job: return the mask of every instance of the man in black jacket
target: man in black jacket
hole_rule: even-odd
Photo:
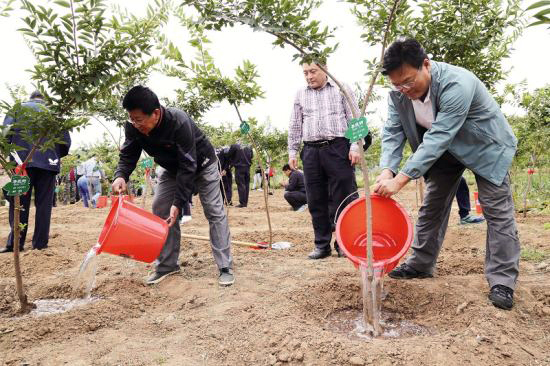
[[[238,144],[232,144],[228,153],[231,158],[231,163],[235,168],[235,179],[237,184],[239,199],[239,204],[235,207],[242,208],[247,207],[250,187],[250,168],[252,164],[253,152],[251,148],[247,146],[242,147]]]
[[[306,192],[303,173],[301,171],[292,169],[289,164],[285,164],[282,169],[284,174],[289,178],[288,183],[282,185],[286,188],[285,189],[284,198],[292,207],[295,211],[303,212],[307,207],[307,201]]]
[[[222,178],[220,184],[223,191],[225,200],[226,200],[228,205],[232,206],[232,188],[233,176],[231,170],[231,161],[229,157],[229,147],[224,147],[220,149],[217,155],[218,156],[219,166],[220,173]]]
[[[70,135],[67,131],[63,137],[64,144],[56,144],[55,148],[44,151],[36,150],[31,160],[25,167],[30,180],[30,189],[26,194],[21,196],[22,209],[20,218],[21,224],[25,224],[20,236],[20,249],[23,250],[27,232],[31,197],[34,189],[36,211],[34,232],[32,242],[33,249],[44,249],[48,247],[51,216],[55,186],[56,175],[60,172],[60,159],[68,154],[71,143]],[[31,144],[24,140],[20,131],[16,131],[16,133],[8,137],[8,141],[24,149],[14,153],[17,164],[25,160],[32,148]],[[13,196],[6,196],[10,204],[9,219],[11,230],[5,248],[0,249],[0,253],[12,252],[14,243],[13,227],[14,219],[14,211]],[[37,111],[45,108],[42,94],[36,91],[31,94],[29,102],[23,103],[24,108],[31,108]],[[16,122],[11,116],[7,116],[3,125],[10,125]],[[21,121],[25,123],[32,121]]]
[[[194,186],[198,192],[205,216],[209,222],[212,252],[220,273],[218,283],[223,286],[231,285],[234,281],[229,229],[219,185],[219,176],[214,149],[208,139],[184,111],[174,108],[165,108],[161,106],[155,93],[143,86],[134,86],[123,99],[123,106],[128,112],[130,121],[125,124],[125,141],[120,153],[120,158],[112,187],[114,192],[126,191],[126,184],[140,157],[143,149],[153,157],[156,163],[165,169],[159,177],[153,201],[153,213],[167,221],[169,226],[169,234],[157,262],[156,271],[147,279],[146,284],[158,283],[168,276],[179,272],[180,268],[178,263],[181,235],[179,222],[183,205],[190,201]]]

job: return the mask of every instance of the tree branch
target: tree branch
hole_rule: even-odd
[[[75,48],[76,57],[76,61],[77,71],[79,68],[79,61],[78,48],[76,38],[77,40],[76,33],[76,26],[75,15],[74,11],[73,0],[70,0],[70,6],[72,15],[73,31],[73,40]]]
[[[387,43],[387,39],[389,34],[394,15],[396,11],[397,7],[401,0],[395,0],[387,22],[386,30],[385,30],[382,47],[380,61],[382,63]],[[372,77],[367,94],[366,94],[362,109],[361,108],[360,116],[364,116],[367,107],[373,90],[373,88],[378,76],[380,68],[377,67]]]
[[[92,118],[93,118],[102,125],[109,134],[113,140],[118,149],[120,150],[120,144],[111,132],[104,123],[95,116],[92,116]]]

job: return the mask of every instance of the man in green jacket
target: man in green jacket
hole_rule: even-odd
[[[488,225],[487,232],[485,272],[490,288],[489,298],[496,307],[510,310],[513,305],[513,294],[519,271],[520,246],[516,226],[508,171],[516,150],[517,140],[498,105],[478,78],[467,70],[444,63],[429,60],[421,45],[415,39],[397,39],[387,50],[383,60],[384,74],[388,76],[393,88],[389,96],[389,117],[384,127],[382,138],[382,152],[380,165],[383,170],[376,180],[375,193],[388,197],[397,193],[411,180],[424,176],[426,181],[426,193],[424,202],[419,212],[412,255],[404,263],[389,274],[391,278],[403,279],[432,277],[447,226],[452,203],[463,172],[468,167],[475,175],[479,192],[479,199]],[[414,152],[399,171],[399,167],[406,139]]]

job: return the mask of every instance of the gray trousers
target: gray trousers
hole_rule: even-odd
[[[229,228],[220,188],[220,176],[216,164],[211,164],[195,176],[194,184],[198,191],[205,216],[209,222],[211,247],[214,258],[219,269],[233,267],[233,261],[231,253]],[[176,176],[165,169],[160,176],[155,191],[152,208],[155,215],[163,219],[168,218],[177,187]],[[179,219],[181,214],[178,220],[169,230],[169,234],[157,261],[156,271],[160,273],[179,269],[178,261],[181,241],[181,232]]]
[[[479,199],[487,225],[485,269],[485,274],[490,287],[501,285],[514,289],[519,272],[520,245],[516,226],[514,206],[510,186],[509,176],[506,176],[502,184],[497,186],[480,176],[475,175],[479,193]],[[426,180],[426,192],[423,204],[419,211],[412,256],[407,259],[406,263],[417,271],[433,273],[444,238],[447,227],[452,204],[464,169],[454,167],[442,168],[432,167]]]

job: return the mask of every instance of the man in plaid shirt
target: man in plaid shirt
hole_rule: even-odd
[[[344,135],[348,127],[348,122],[352,117],[352,111],[336,84],[330,80],[317,64],[303,64],[302,67],[307,86],[297,92],[290,121],[288,139],[289,164],[292,169],[297,169],[297,155],[303,140],[304,146],[300,154],[303,163],[308,206],[312,219],[315,237],[315,248],[309,255],[309,259],[319,259],[331,256],[331,242],[337,208],[342,202],[342,208],[353,199],[357,198],[355,175],[353,165],[360,161],[360,150],[357,144],[350,144]],[[349,87],[344,86],[354,102],[353,108],[358,109],[353,93]],[[338,256],[343,256],[337,242],[334,246]]]

